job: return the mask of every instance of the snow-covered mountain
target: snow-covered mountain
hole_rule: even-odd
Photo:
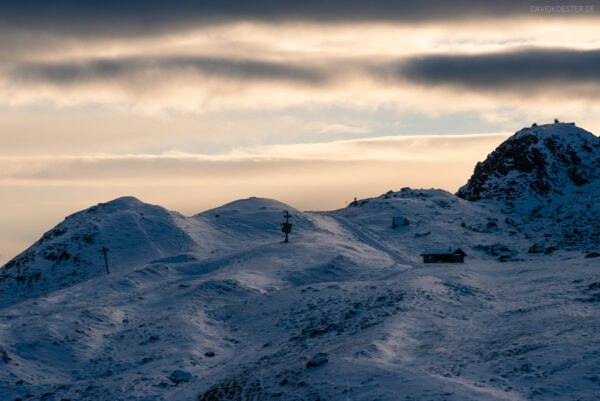
[[[487,201],[503,207],[503,212],[520,225],[521,229],[545,244],[545,248],[567,246],[578,248],[594,247],[600,244],[600,145],[600,138],[570,123],[555,123],[522,129],[503,143],[482,162],[477,163],[473,174],[466,185],[459,189],[457,196],[470,201]]]
[[[109,272],[120,273],[153,261],[172,258],[189,260],[213,258],[279,239],[278,225],[272,223],[280,218],[281,210],[298,211],[277,201],[252,198],[238,201],[188,218],[158,206],[146,204],[133,197],[123,197],[106,203],[102,203],[71,215],[54,228],[46,233],[32,246],[6,264],[0,271],[0,307],[12,304],[24,299],[34,297],[106,274],[104,257],[100,250],[105,246],[108,250]],[[296,229],[301,231],[310,223],[298,214]]]
[[[555,195],[586,192],[586,186],[592,184],[600,178],[600,138],[578,127],[573,123],[555,123],[522,129],[504,142],[488,156],[485,161],[477,163],[474,173],[466,185],[459,189],[457,195],[465,200],[476,201],[481,199],[504,200],[510,201],[526,198],[550,198]]]
[[[5,265],[0,271],[0,307],[62,288],[105,274],[105,265],[103,256],[100,252],[101,247],[108,247],[110,251],[110,269],[115,273],[158,258],[174,254],[190,252],[195,249],[194,242],[187,233],[177,226],[176,221],[183,217],[162,207],[145,204],[132,197],[123,197],[107,203],[102,203],[67,217],[64,221],[46,233],[32,246]]]
[[[570,124],[554,124],[521,130],[475,167],[475,174],[456,196],[441,190],[402,189],[352,203],[346,208],[329,212],[302,212],[272,199],[247,198],[189,217],[128,197],[97,205],[70,216],[0,270],[0,399],[156,400],[447,400],[596,399],[599,393],[598,358],[600,351],[600,275],[593,233],[597,226],[598,138]],[[461,247],[467,254],[465,264],[422,264],[423,250]],[[284,211],[290,211],[293,225],[290,243],[283,243],[280,228]],[[106,273],[101,247],[107,247],[110,275]]]

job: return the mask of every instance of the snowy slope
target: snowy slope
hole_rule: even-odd
[[[443,191],[403,188],[329,212],[301,212],[274,200],[250,197],[189,217],[126,197],[73,214],[0,271],[0,399],[79,400],[393,400],[595,400],[600,392],[598,356],[600,352],[600,275],[598,258],[584,256],[596,248],[585,238],[569,246],[550,214],[537,215],[517,209],[517,202],[556,201],[576,193],[551,191],[513,197],[481,197],[473,202]],[[419,255],[424,249],[460,247],[467,253],[466,264],[423,264]],[[290,244],[283,243],[279,225],[285,209],[291,213],[294,225]],[[108,247],[111,274],[106,276],[100,247]],[[568,174],[545,166],[548,176],[568,180]],[[539,241],[543,253],[530,253],[531,245]],[[499,189],[506,177],[493,175]],[[573,216],[568,223],[577,224],[581,215]],[[594,191],[586,183],[579,190]]]
[[[150,261],[154,259],[189,252],[200,252],[190,235],[177,226],[177,220],[182,217],[177,213],[170,212],[161,207],[143,203],[132,197],[123,197],[107,203],[102,203],[67,217],[64,221],[46,233],[31,247],[6,264],[0,271],[0,307],[16,302],[22,299],[37,296],[106,274],[103,256],[100,252],[101,247],[108,247],[109,268],[116,273]]]

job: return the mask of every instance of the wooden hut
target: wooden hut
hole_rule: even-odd
[[[467,256],[463,250],[459,248],[453,251],[450,247],[448,250],[433,250],[424,252],[421,254],[424,263],[435,263],[439,262],[446,263],[464,263],[464,257]]]

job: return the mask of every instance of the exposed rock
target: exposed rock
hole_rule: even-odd
[[[555,123],[522,129],[497,147],[484,161],[477,164],[467,184],[459,189],[456,195],[470,201],[486,201],[500,204],[503,213],[512,215],[506,222],[518,231],[531,233],[540,244],[532,252],[550,252],[560,246],[587,248],[600,244],[600,204],[598,200],[600,184],[600,138],[570,123]],[[556,227],[551,246],[547,242],[549,237],[544,232],[550,227]]]
[[[328,363],[327,355],[326,353],[318,352],[312,359],[307,362],[306,367],[309,368],[317,367],[325,364]]]
[[[169,376],[169,380],[176,384],[187,382],[192,378],[192,375],[188,372],[181,370],[176,370],[172,372],[173,373]]]
[[[473,201],[489,199],[515,200],[531,194],[546,195],[553,193],[562,193],[565,185],[570,184],[579,187],[599,177],[600,139],[592,134],[570,123],[562,123],[537,126],[522,129],[499,146],[482,162],[477,163],[473,174],[466,185],[460,188],[456,196]]]

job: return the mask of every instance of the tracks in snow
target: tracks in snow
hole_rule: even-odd
[[[354,224],[344,217],[333,215],[326,215],[334,220],[358,239],[364,243],[389,255],[392,260],[399,264],[403,265],[412,266],[411,262],[401,256],[395,251],[383,244],[377,239],[367,232]]]

